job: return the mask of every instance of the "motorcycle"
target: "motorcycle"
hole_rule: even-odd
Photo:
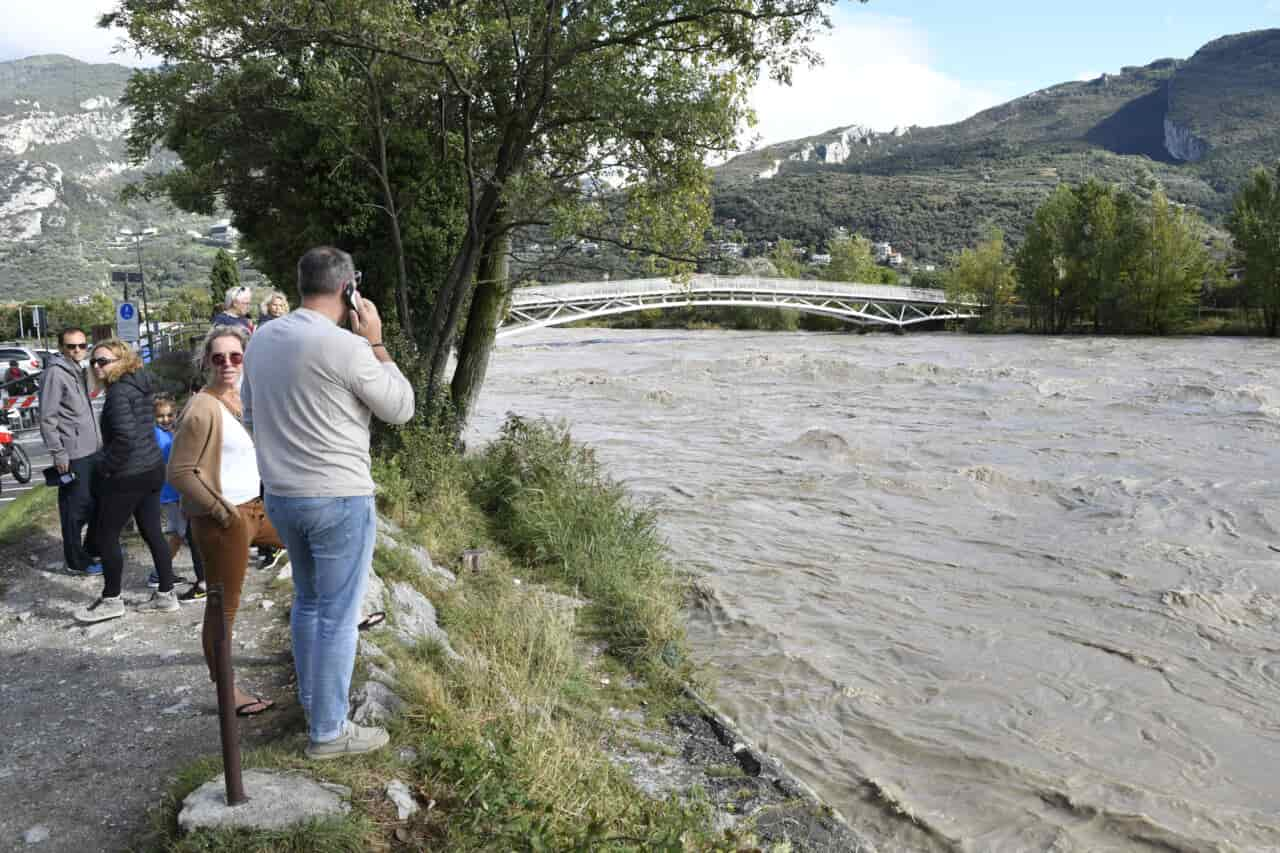
[[[11,474],[17,483],[26,484],[31,480],[32,474],[31,462],[24,448],[16,442],[9,425],[9,414],[6,409],[0,417],[0,475],[7,473]]]

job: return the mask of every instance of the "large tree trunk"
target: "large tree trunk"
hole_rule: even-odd
[[[508,275],[510,237],[504,230],[501,235],[488,239],[477,272],[477,282],[470,306],[464,335],[451,385],[451,395],[457,429],[462,430],[477,398],[486,375],[498,328],[504,316],[511,287]]]

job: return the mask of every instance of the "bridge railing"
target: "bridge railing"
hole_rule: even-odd
[[[635,279],[612,282],[584,282],[533,286],[518,288],[512,294],[512,307],[525,307],[538,304],[563,303],[609,298],[621,298],[674,293],[743,292],[784,294],[851,299],[866,299],[929,304],[946,304],[950,302],[942,291],[928,289],[866,283],[736,276],[697,275],[683,282],[668,278]]]

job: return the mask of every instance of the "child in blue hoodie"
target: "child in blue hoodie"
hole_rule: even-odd
[[[171,555],[176,556],[185,541],[191,553],[196,580],[187,591],[177,596],[180,602],[187,603],[204,600],[206,596],[203,565],[199,552],[192,541],[189,523],[180,508],[179,493],[166,481],[160,495],[163,524]],[[155,437],[166,464],[170,455],[176,421],[176,410],[173,398],[157,394],[154,405]],[[159,576],[154,571],[148,581],[149,587],[158,588]],[[184,578],[175,576],[175,582],[185,582]]]

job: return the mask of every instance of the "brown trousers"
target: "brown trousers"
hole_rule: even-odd
[[[223,589],[223,608],[225,628],[229,644],[235,617],[239,607],[249,556],[250,545],[284,548],[283,544],[267,516],[261,498],[256,498],[237,507],[237,513],[229,527],[223,529],[209,516],[197,516],[190,519],[193,537],[204,562],[206,585],[221,584]],[[211,679],[215,680],[214,669],[213,640],[215,627],[213,609],[206,607],[202,636],[202,644]]]

